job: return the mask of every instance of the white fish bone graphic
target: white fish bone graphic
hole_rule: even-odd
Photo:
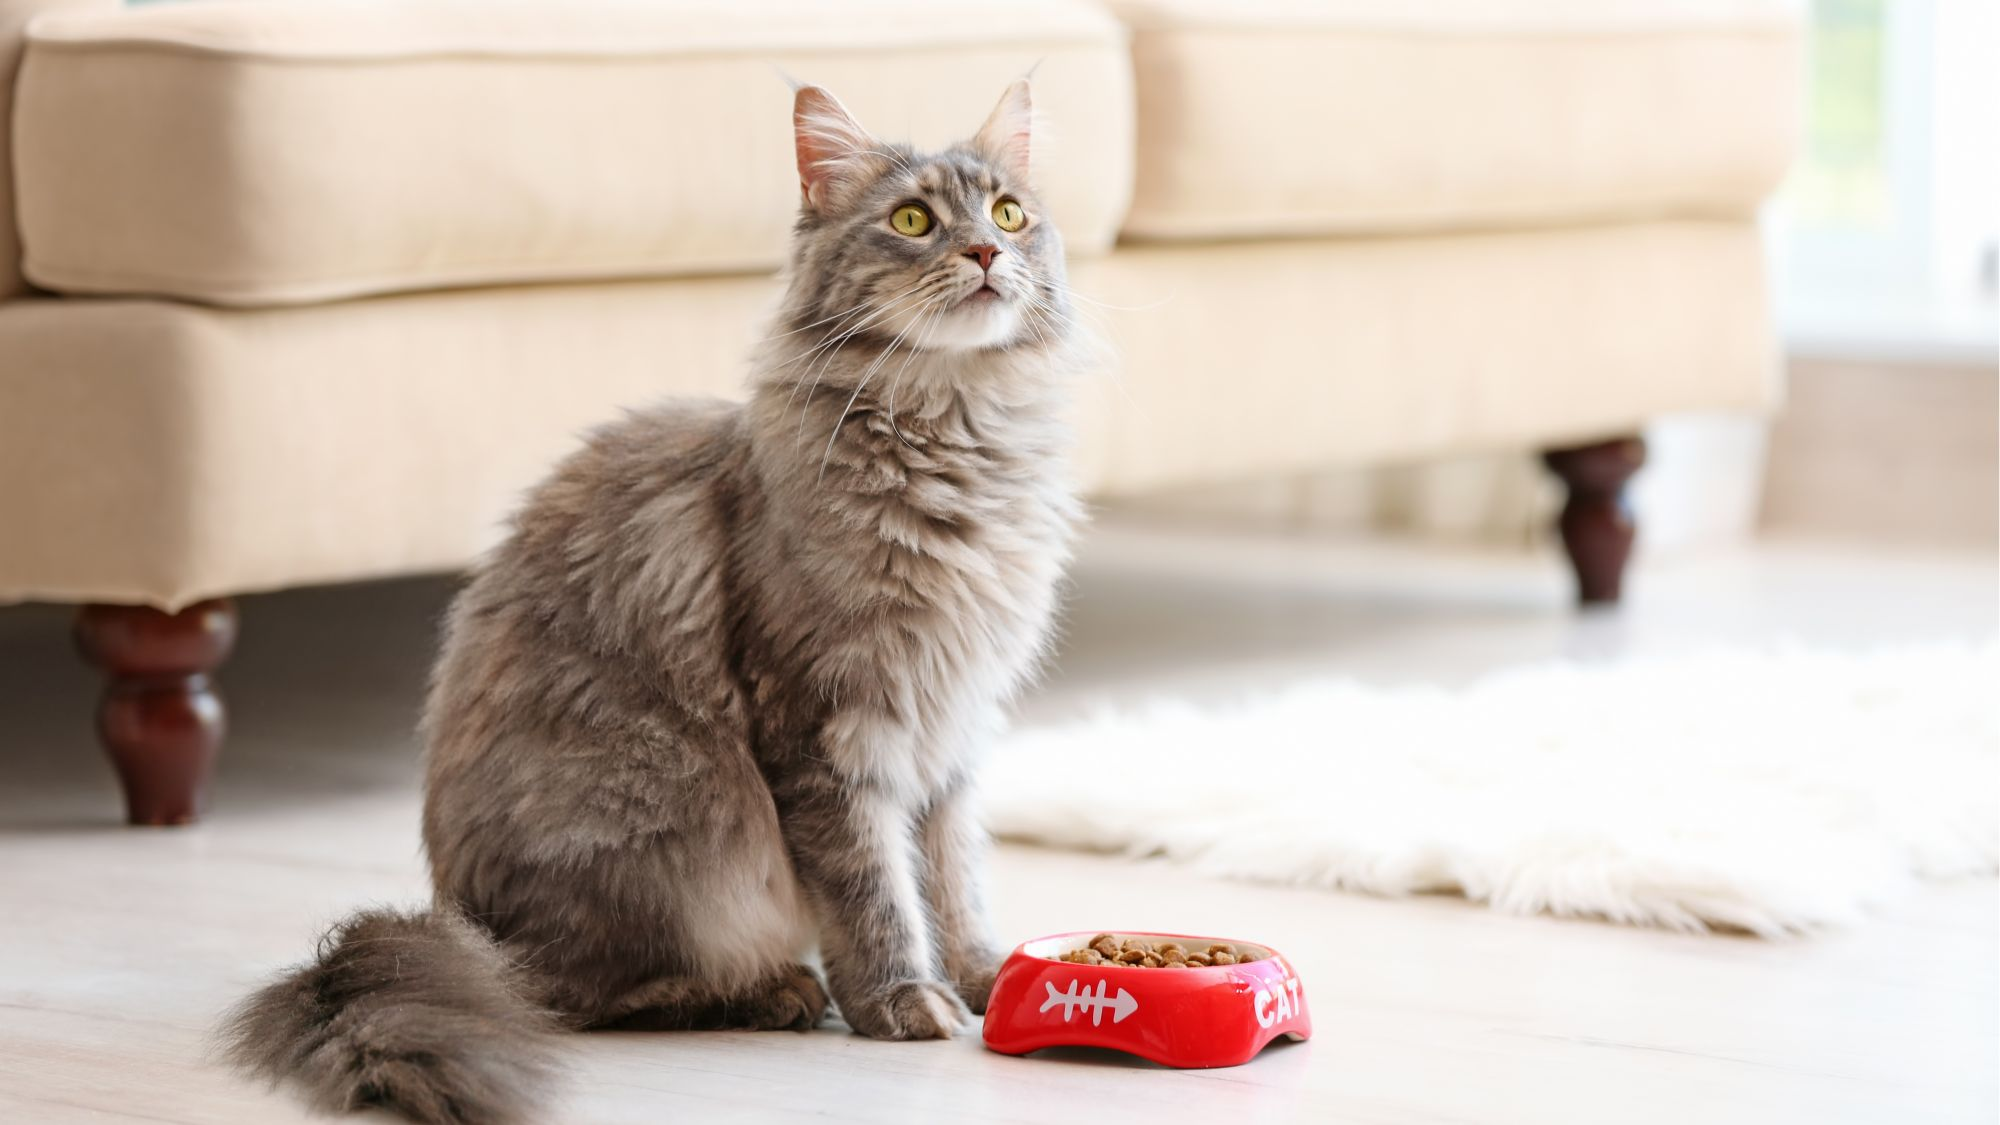
[[[1071,979],[1067,991],[1058,992],[1054,982],[1045,982],[1048,996],[1038,1011],[1047,1012],[1060,1003],[1064,1022],[1069,1022],[1079,1007],[1089,1011],[1093,1025],[1101,1024],[1103,1013],[1108,1009],[1112,1012],[1112,1023],[1117,1024],[1133,1013],[1138,1006],[1137,1000],[1124,988],[1119,988],[1115,997],[1108,997],[1108,981],[1099,979],[1094,992],[1085,987],[1080,993],[1081,979]]]

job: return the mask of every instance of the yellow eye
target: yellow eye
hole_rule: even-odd
[[[1010,233],[1018,231],[1025,225],[1027,216],[1024,210],[1015,200],[1004,198],[996,202],[992,210],[992,215],[995,222],[1002,230]]]
[[[891,224],[898,232],[911,237],[922,236],[930,230],[933,224],[933,220],[929,212],[923,206],[916,204],[905,204],[897,209],[891,216]]]

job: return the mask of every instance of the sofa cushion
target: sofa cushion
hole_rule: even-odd
[[[1750,212],[1780,178],[1791,148],[1800,75],[1798,18],[1785,0],[1455,0],[1439,3],[1379,0],[1113,0],[1132,30],[1139,117],[1138,162],[1129,236],[1174,239],[1466,229],[1676,216],[1735,216]]]
[[[148,294],[235,305],[295,303],[404,289],[509,282],[767,270],[779,263],[797,200],[786,75],[827,85],[886,137],[935,144],[969,135],[1009,81],[1035,65],[1037,109],[1056,125],[1037,140],[1045,191],[1076,251],[1108,248],[1128,202],[1132,140],[1129,60],[1122,26],[1085,0],[1017,0],[994,8],[904,0],[718,2],[714,0],[463,0],[254,3],[199,1],[50,16],[33,23],[18,95],[15,147],[26,275],[37,284],[61,292]]]
[[[0,0],[0,298],[11,296],[26,288],[20,270],[19,240],[14,220],[12,149],[9,127],[13,116],[13,92],[23,50],[26,25],[44,13],[63,8],[112,8],[122,0]]]
[[[1390,238],[1330,238],[1138,245],[1076,268],[1075,286],[1094,300],[1121,378],[1094,382],[1081,473],[1097,495],[1125,495],[1206,483],[1251,480],[1346,465],[1407,463],[1479,453],[1579,444],[1642,431],[1652,418],[1685,411],[1758,413],[1775,408],[1781,396],[1758,228],[1744,221],[1678,220]]]

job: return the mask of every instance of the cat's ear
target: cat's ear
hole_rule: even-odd
[[[794,108],[795,146],[804,207],[813,210],[825,209],[856,176],[880,145],[830,92],[818,86],[806,85],[796,90]]]
[[[1028,78],[1020,78],[1011,84],[975,137],[975,146],[1009,175],[1022,183],[1027,183],[1030,167],[1032,103]]]

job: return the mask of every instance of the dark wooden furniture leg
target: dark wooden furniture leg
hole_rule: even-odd
[[[114,764],[127,800],[129,822],[136,825],[177,825],[190,823],[198,816],[225,732],[225,712],[210,675],[227,658],[237,635],[235,604],[227,599],[204,601],[174,614],[146,607],[93,604],[80,609],[74,633],[81,654],[108,675],[97,717],[99,735]]]
[[[1644,463],[1646,452],[1642,438],[1631,437],[1571,448],[1546,451],[1543,462],[1567,485],[1568,497],[1558,522],[1566,550],[1577,575],[1580,601],[1586,606],[1616,603],[1620,599],[1622,579],[1632,548],[1636,527],[1623,495],[1626,483]]]

